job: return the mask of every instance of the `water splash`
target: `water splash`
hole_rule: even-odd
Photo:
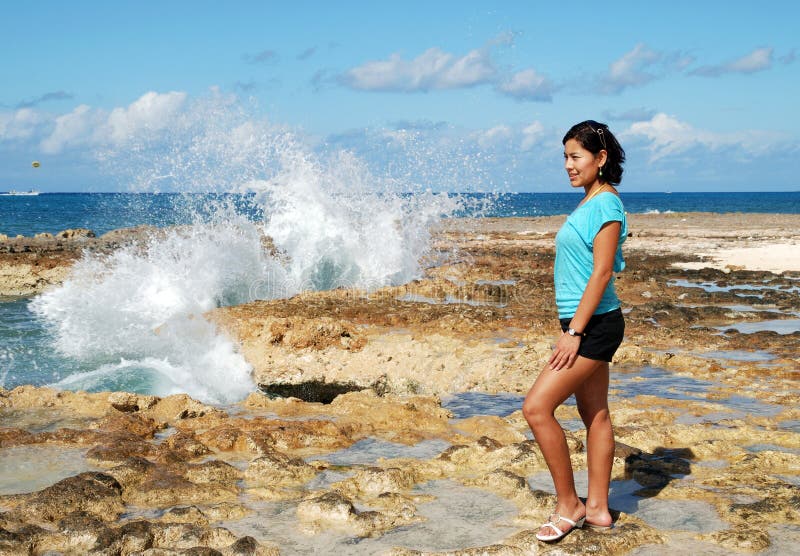
[[[101,156],[108,165],[136,176],[132,188],[151,191],[165,185],[186,193],[182,207],[192,225],[160,230],[144,244],[120,248],[109,255],[85,253],[63,285],[36,298],[30,306],[51,332],[58,352],[81,362],[81,371],[63,377],[55,386],[90,390],[121,389],[161,394],[184,392],[211,403],[229,403],[240,399],[254,389],[249,366],[231,341],[201,315],[214,308],[253,300],[287,297],[305,290],[351,287],[368,290],[406,282],[422,275],[420,263],[430,252],[430,227],[441,218],[463,208],[460,197],[418,189],[412,194],[398,191],[398,180],[376,177],[359,158],[346,151],[318,152],[297,135],[259,119],[249,118],[241,106],[218,94],[191,105],[178,120],[155,135],[133,138],[116,152],[106,151]]]

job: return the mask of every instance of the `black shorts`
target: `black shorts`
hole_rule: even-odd
[[[625,324],[621,309],[620,308],[608,312],[593,315],[585,327],[579,350],[578,355],[589,359],[610,362],[623,339]],[[562,331],[567,331],[572,318],[560,319]]]

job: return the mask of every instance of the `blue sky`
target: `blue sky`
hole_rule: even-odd
[[[525,191],[560,191],[569,188],[561,167],[561,136],[573,123],[589,118],[607,122],[625,146],[629,160],[623,186],[635,191],[726,190],[800,190],[795,163],[784,164],[800,156],[798,2],[789,1],[735,2],[677,0],[666,3],[632,2],[286,2],[0,2],[0,189],[36,187],[44,191],[126,189],[124,152],[146,140],[150,152],[182,149],[187,143],[164,137],[180,122],[187,134],[196,128],[186,122],[198,117],[208,129],[215,117],[240,123],[245,119],[293,130],[311,149],[352,151],[379,176],[402,174],[405,179],[435,188],[503,189]],[[197,109],[197,104],[216,96],[225,97],[225,113]],[[113,151],[115,165],[98,163]],[[138,156],[135,167],[147,166],[147,158]],[[42,160],[42,168],[31,169],[31,160]]]

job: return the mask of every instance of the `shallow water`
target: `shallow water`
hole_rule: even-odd
[[[683,279],[676,279],[667,282],[667,286],[675,287],[694,288],[700,288],[709,293],[718,292],[729,292],[737,290],[748,291],[746,292],[756,291],[771,290],[792,293],[800,291],[800,286],[770,285],[770,280],[760,284],[737,284],[726,286],[719,286],[714,282],[693,282]]]
[[[464,392],[446,396],[442,398],[442,406],[452,412],[454,419],[463,419],[479,415],[490,415],[504,417],[520,409],[525,396],[507,393],[501,394],[491,394],[480,392]]]
[[[717,350],[719,351],[698,352],[692,353],[696,356],[711,359],[721,359],[734,361],[751,362],[764,362],[773,360],[777,357],[770,352],[763,350],[756,350],[752,351],[740,350],[731,350],[727,351]]]
[[[769,320],[750,322],[743,322],[714,328],[723,332],[733,329],[743,334],[750,334],[765,331],[771,331],[782,335],[800,332],[800,319],[777,319],[773,320]]]
[[[707,381],[679,375],[669,371],[655,367],[646,366],[637,369],[626,368],[614,369],[611,373],[611,386],[617,391],[617,395],[611,397],[631,398],[640,395],[649,395],[668,399],[706,401],[705,395],[714,383]]]
[[[355,443],[349,447],[329,454],[319,455],[307,458],[307,460],[323,460],[338,465],[366,465],[374,463],[379,459],[405,458],[428,459],[435,457],[449,447],[450,443],[437,439],[425,440],[411,446],[373,438],[368,438]]]
[[[744,447],[745,449],[751,452],[773,451],[782,452],[793,454],[800,455],[800,449],[796,448],[790,448],[777,445],[773,444],[762,443],[760,444],[752,444]]]
[[[34,446],[18,446],[0,450],[0,495],[27,493],[37,491],[53,484],[63,479],[87,471],[100,469],[89,464],[84,457],[89,448],[67,448],[58,446],[36,445]]]
[[[778,428],[788,430],[794,432],[800,433],[800,420],[785,420],[778,423]]]
[[[65,412],[52,408],[30,408],[32,409],[0,410],[0,422],[4,426],[18,428],[34,433],[55,431],[62,428],[79,429],[85,428],[95,419],[73,415],[70,411]]]
[[[256,511],[245,518],[219,524],[239,535],[251,535],[260,541],[276,544],[284,554],[327,554],[348,555],[378,554],[393,547],[402,546],[419,550],[444,550],[470,546],[480,546],[497,542],[520,529],[511,523],[518,511],[512,504],[485,490],[467,487],[453,481],[441,480],[428,482],[414,489],[414,493],[436,496],[435,500],[418,504],[418,514],[426,518],[423,522],[409,525],[392,530],[377,538],[361,538],[347,532],[328,529],[313,535],[304,533],[297,519],[295,502],[252,502],[247,504]]]

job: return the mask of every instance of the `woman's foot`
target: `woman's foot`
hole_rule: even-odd
[[[613,524],[613,520],[607,506],[603,507],[593,507],[593,504],[587,503],[585,507],[585,524],[588,526],[601,529],[606,528],[610,528]]]
[[[586,515],[586,510],[582,503],[568,507],[563,507],[559,504],[556,508],[556,512],[550,516],[549,521],[541,526],[539,531],[536,536],[539,540],[550,542],[561,539],[572,530],[583,526]]]

